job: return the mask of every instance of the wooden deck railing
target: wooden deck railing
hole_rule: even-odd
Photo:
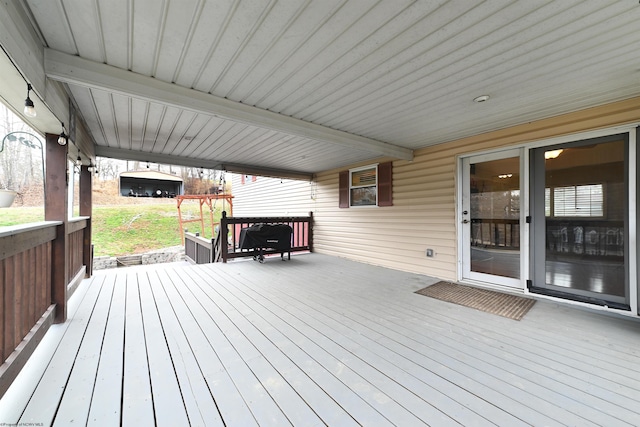
[[[199,233],[190,233],[186,229],[184,234],[185,242],[185,256],[189,262],[197,264],[213,263],[215,251],[214,246],[214,239],[206,239],[200,236]]]
[[[74,218],[67,223],[56,221],[49,221],[2,228],[0,232],[0,324],[0,355],[2,359],[0,367],[0,397],[3,395],[54,320],[63,321],[66,310],[66,302],[77,285],[85,276],[85,258],[86,250],[85,231],[90,223],[90,217]],[[58,283],[61,277],[65,278],[63,283]],[[60,274],[60,267],[67,271]],[[66,242],[60,247],[60,241]]]
[[[251,256],[256,252],[252,250],[239,249],[240,237],[240,231],[245,228],[255,224],[286,224],[292,227],[293,233],[292,232],[291,252],[302,251],[313,251],[313,215],[311,211],[308,217],[227,217],[225,212],[223,212],[220,224],[219,243],[221,261],[225,263],[229,259]],[[280,253],[276,250],[264,250],[264,254]]]
[[[292,227],[293,232],[291,246],[291,252],[313,250],[313,218],[312,213],[306,217],[227,217],[225,212],[223,212],[218,232],[214,239],[206,239],[192,233],[185,233],[185,254],[188,260],[193,263],[227,262],[228,259],[253,256],[256,251],[239,249],[240,231],[245,228],[255,224],[286,224]],[[278,253],[281,251],[267,249],[262,252],[268,254]]]
[[[67,247],[67,261],[69,276],[68,293],[67,298],[69,298],[85,274],[85,256],[85,232],[91,219],[87,217],[77,217],[69,221],[67,231],[68,238]]]
[[[476,219],[471,219],[471,245],[476,246],[504,249],[519,249],[520,245],[520,229],[519,220],[501,219]]]

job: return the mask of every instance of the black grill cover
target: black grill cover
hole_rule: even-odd
[[[292,229],[289,225],[283,224],[256,224],[241,230],[239,245],[240,249],[270,248],[283,251],[291,251],[291,241]]]

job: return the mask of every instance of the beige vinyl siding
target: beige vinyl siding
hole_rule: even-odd
[[[313,185],[309,181],[275,178],[259,176],[253,182],[251,176],[247,176],[243,185],[241,181],[241,175],[232,174],[233,212],[234,216],[246,216],[250,217],[263,216],[307,216],[313,209],[311,196],[312,198]]]
[[[425,250],[430,247],[436,251],[436,257],[429,259],[428,273],[438,277],[453,279],[455,274],[455,248],[454,199],[455,192],[454,163],[446,156],[431,157],[417,155],[413,162],[394,162],[393,173],[393,207],[372,207],[337,209],[337,171],[319,174],[317,178],[318,192],[315,211],[314,248],[318,251],[356,260],[408,271],[426,273]]]
[[[396,269],[429,275],[447,280],[457,279],[456,164],[459,155],[529,143],[558,136],[640,122],[640,97],[488,133],[437,145],[416,151],[414,161],[393,161],[393,207],[362,207],[338,208],[338,175],[340,171],[385,161],[354,164],[340,169],[323,172],[316,176],[313,183],[291,180],[258,177],[256,182],[247,181],[245,185],[240,184],[240,175],[233,176],[234,216],[254,216],[305,215],[310,211],[314,211],[314,250],[320,252]],[[425,253],[427,248],[435,250],[435,257],[427,258]]]
[[[323,172],[317,176],[317,196],[315,207],[314,247],[315,251],[407,271],[426,274],[447,280],[455,280],[457,275],[456,173],[456,160],[459,155],[502,147],[514,146],[558,136],[616,126],[640,121],[640,97],[589,109],[434,146],[417,151],[413,162],[395,161],[393,168],[393,206],[338,209],[338,170]],[[427,259],[425,252],[427,248],[435,249],[435,257]],[[364,166],[358,164],[349,167]]]

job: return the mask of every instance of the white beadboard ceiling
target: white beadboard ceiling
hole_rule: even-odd
[[[89,126],[99,155],[235,169],[245,167],[307,174],[386,156],[410,160],[413,150],[488,131],[640,95],[640,6],[637,0],[417,0],[163,0],[29,0],[24,3],[45,44],[45,70],[49,78],[65,82]],[[488,102],[473,103],[475,96],[490,95]]]

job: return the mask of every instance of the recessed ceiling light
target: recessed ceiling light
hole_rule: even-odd
[[[558,157],[563,151],[563,149],[559,149],[555,150],[547,151],[544,153],[545,160],[554,159]]]
[[[482,95],[473,99],[474,102],[479,103],[486,102],[491,97],[488,95]]]

